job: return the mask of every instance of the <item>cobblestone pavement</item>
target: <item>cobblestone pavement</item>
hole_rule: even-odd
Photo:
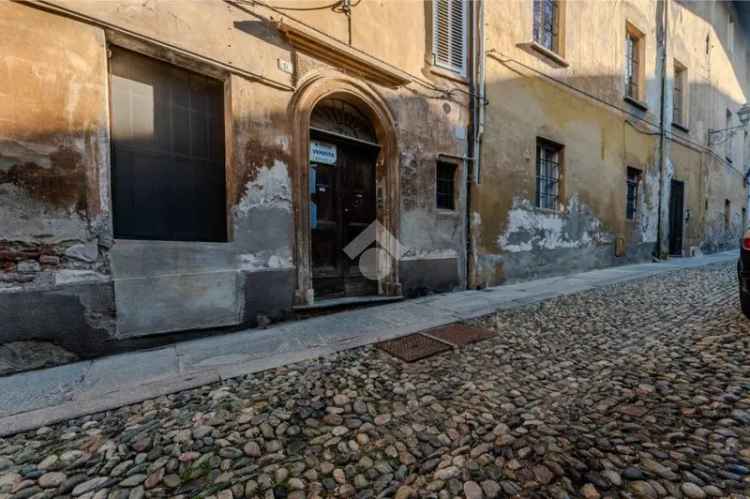
[[[20,434],[0,441],[0,499],[36,497],[129,498],[179,496],[250,497],[508,497],[745,497],[750,487],[750,322],[738,314],[736,279],[731,263],[694,270],[684,270],[618,286],[549,300],[541,304],[505,311],[476,322],[499,331],[497,338],[407,366],[370,347],[265,372]]]

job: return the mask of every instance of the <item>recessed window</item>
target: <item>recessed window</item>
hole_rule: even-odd
[[[559,53],[560,52],[559,35],[560,14],[559,13],[559,0],[534,0],[534,41],[548,50]]]
[[[467,54],[468,6],[466,0],[433,0],[433,62],[436,66],[450,70],[464,76],[466,75]]]
[[[223,83],[154,59],[114,47],[110,63],[111,74],[112,189],[114,233],[117,238],[183,241],[227,241],[223,96]]]
[[[731,218],[731,203],[729,199],[725,200],[724,213],[724,228],[725,232],[729,230]]]
[[[536,206],[540,208],[558,210],[560,203],[560,188],[561,166],[563,146],[541,138],[537,138],[536,183]]]
[[[734,55],[735,35],[735,24],[734,20],[731,16],[728,22],[727,33],[727,39],[728,51],[730,55]]]
[[[627,188],[626,201],[626,217],[629,221],[635,219],[637,213],[639,188],[642,173],[639,169],[628,167],[626,175],[626,184]]]
[[[455,188],[456,166],[455,164],[447,162],[438,161],[436,167],[436,205],[438,209],[451,210],[455,210]]]
[[[683,126],[687,124],[686,113],[686,96],[685,92],[687,79],[687,68],[677,61],[674,61],[673,101],[673,122]]]
[[[643,54],[643,34],[628,23],[626,27],[625,52],[625,96],[635,100],[640,100],[643,92],[642,88],[643,72],[642,64]]]

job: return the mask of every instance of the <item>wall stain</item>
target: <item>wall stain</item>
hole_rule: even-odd
[[[278,144],[268,143],[261,143],[257,138],[250,138],[245,145],[242,156],[243,160],[238,172],[240,178],[237,191],[232,203],[234,205],[238,204],[243,197],[247,194],[249,186],[256,180],[260,170],[264,168],[272,168],[277,160],[290,165],[289,153],[284,147]]]
[[[49,155],[51,164],[49,168],[43,167],[34,162],[28,162],[16,163],[5,172],[0,171],[0,184],[9,183],[17,186],[24,190],[32,198],[54,207],[66,209],[74,209],[85,216],[87,210],[86,197],[87,188],[86,173],[82,163],[82,158],[80,153],[68,147],[60,147]]]

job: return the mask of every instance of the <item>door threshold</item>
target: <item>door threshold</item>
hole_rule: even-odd
[[[393,302],[403,300],[404,296],[388,296],[372,295],[370,296],[361,296],[324,299],[316,301],[312,304],[298,305],[293,307],[293,310],[298,312],[328,309],[339,307],[355,305],[364,305]]]

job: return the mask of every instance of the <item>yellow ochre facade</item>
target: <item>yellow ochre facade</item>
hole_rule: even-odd
[[[516,0],[199,0],[9,0],[0,2],[0,319],[0,342],[50,340],[83,355],[104,353],[124,341],[136,345],[151,336],[217,328],[264,325],[318,307],[389,301],[660,258],[676,257],[736,247],[746,219],[748,140],[742,121],[748,81],[748,9],[743,2]]]
[[[475,242],[475,285],[488,286],[518,279],[541,277],[669,255],[683,256],[737,246],[745,222],[747,202],[747,135],[741,127],[730,137],[714,133],[709,147],[708,130],[740,125],[737,112],[746,102],[748,61],[747,14],[741,2],[626,1],[622,2],[560,1],[554,2],[506,1],[501,4],[488,2],[484,5],[485,85],[486,104],[480,125],[481,149],[480,177],[472,201],[472,232]],[[543,206],[536,197],[547,190],[538,175],[539,145],[550,142],[559,149],[559,179],[556,206]],[[635,37],[638,67],[635,73],[636,95],[627,96],[628,33]],[[536,31],[540,7],[554,9],[551,24],[556,32],[546,39]],[[627,210],[628,172],[637,174],[634,215]],[[673,183],[682,194],[682,207],[672,194]]]

